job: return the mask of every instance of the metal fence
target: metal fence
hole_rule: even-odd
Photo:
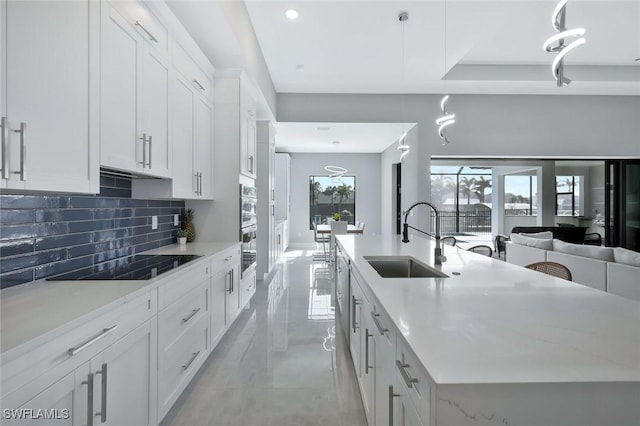
[[[491,234],[491,211],[481,212],[470,211],[466,212],[462,211],[457,215],[455,211],[439,211],[440,220],[441,234],[447,234],[459,232],[464,232],[478,234]],[[457,221],[458,226],[455,225]]]

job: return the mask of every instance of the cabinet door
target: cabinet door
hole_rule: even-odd
[[[169,69],[168,60],[145,43],[143,61],[143,71],[142,80],[143,84],[142,121],[142,134],[138,133],[139,138],[146,134],[146,146],[143,146],[143,160],[147,163],[142,167],[149,170],[145,172],[158,176],[170,177],[169,134],[168,130],[169,120],[168,99],[169,85]]]
[[[211,293],[211,324],[210,328],[211,332],[211,350],[213,350],[215,346],[225,333],[227,324],[226,321],[226,311],[227,289],[229,288],[230,274],[230,270],[226,269],[219,272],[212,277]]]
[[[59,425],[75,426],[88,424],[87,413],[91,403],[89,397],[91,393],[89,383],[93,378],[89,379],[89,361],[74,370],[67,373],[57,379],[42,390],[33,389],[26,392],[36,395],[25,403],[21,404],[17,401],[12,400],[12,395],[8,396],[3,402],[3,425],[32,425],[43,424],[44,419]],[[27,385],[33,388],[40,386],[40,380],[36,380],[33,384]],[[44,418],[36,418],[39,414],[45,416]],[[24,419],[18,419],[22,415]]]
[[[387,424],[389,417],[389,404],[388,387],[394,385],[395,381],[396,368],[395,363],[395,351],[396,341],[395,336],[389,328],[390,319],[372,311],[372,321],[375,326],[373,331],[375,344],[374,348],[375,370],[374,408],[375,416],[375,422],[378,424]]]
[[[150,425],[156,423],[157,383],[157,318],[155,317],[132,331],[109,347],[101,354],[91,360],[91,369],[96,378],[94,384],[94,409],[96,418],[100,424],[115,425]]]
[[[196,96],[195,103],[196,122],[195,133],[195,144],[194,148],[195,156],[194,162],[195,166],[195,170],[199,173],[199,198],[204,199],[213,199],[213,160],[212,156],[213,152],[212,126],[213,120],[213,113],[211,105],[205,99],[200,96]]]
[[[143,141],[138,133],[140,126],[138,112],[138,99],[142,98],[141,67],[143,42],[139,35],[117,11],[106,2],[102,2],[101,47],[100,53],[101,69],[101,100],[100,121],[101,165],[131,171],[142,170]]]
[[[424,426],[424,424],[417,409],[408,394],[409,390],[402,380],[401,377],[397,383],[397,388],[399,391],[399,395],[397,398],[397,416],[394,424],[401,426]]]
[[[238,263],[229,270],[230,277],[226,291],[226,319],[227,325],[230,325],[237,317],[240,311],[240,293],[241,295],[240,286],[241,280],[240,265]]]
[[[99,173],[98,162],[97,111],[98,91],[97,72],[99,5],[91,1],[55,2],[2,1],[5,14],[2,24],[6,45],[2,52],[5,75],[3,99],[6,109],[2,115],[7,117],[6,142],[7,157],[3,167],[7,167],[2,186],[18,189],[81,192],[98,192]]]
[[[173,83],[172,100],[172,140],[173,162],[172,184],[173,188],[172,195],[176,198],[195,198],[197,187],[197,183],[193,165],[194,157],[193,149],[194,139],[194,129],[195,113],[194,109],[195,97],[191,84],[177,72]]]
[[[360,381],[362,373],[362,369],[360,361],[361,357],[361,345],[362,341],[361,334],[361,315],[363,299],[359,286],[355,277],[352,272],[350,280],[351,282],[350,330],[350,351],[357,379]]]

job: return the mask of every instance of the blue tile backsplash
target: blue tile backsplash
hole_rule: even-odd
[[[89,266],[115,258],[134,254],[176,242],[175,232],[179,227],[173,226],[173,215],[179,214],[181,220],[185,205],[183,200],[140,200],[131,198],[131,182],[130,178],[101,175],[99,195],[52,194],[32,195],[0,194],[0,288],[5,288]],[[153,215],[158,216],[158,229],[152,230],[151,224]]]

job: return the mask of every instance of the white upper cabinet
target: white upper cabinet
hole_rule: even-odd
[[[101,154],[100,165],[124,171],[169,178],[171,168],[169,150],[169,79],[170,71],[168,57],[162,46],[167,37],[166,30],[140,4],[127,2],[115,2],[127,14],[123,16],[114,6],[103,1],[100,32],[101,36],[100,57],[101,65],[100,82],[101,88],[100,131]]]
[[[171,180],[145,179],[137,179],[132,183],[133,196],[139,198],[172,198],[209,200],[213,199],[213,127],[212,87],[213,67],[209,64],[210,69],[208,73],[202,70],[177,43],[172,46],[172,60],[173,68],[170,73],[170,100],[169,104],[171,157],[172,161]]]
[[[52,2],[12,1],[0,3],[0,20],[2,31],[0,39],[2,67],[0,73],[0,115],[2,121],[0,154],[1,158],[0,187],[9,189],[95,193],[99,191],[98,111],[99,23],[99,4],[92,1]]]
[[[240,173],[251,178],[256,178],[256,114],[257,104],[253,92],[249,89],[248,84],[244,80],[246,79],[241,79],[240,114],[241,119],[240,138]]]

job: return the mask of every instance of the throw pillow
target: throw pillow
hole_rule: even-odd
[[[544,232],[530,233],[519,233],[519,235],[522,235],[528,237],[542,239],[553,239],[553,232],[549,231],[542,231]]]
[[[603,247],[568,243],[554,238],[553,243],[553,250],[558,252],[570,254],[578,256],[591,258],[604,261],[613,261],[614,259],[613,250],[608,247]]]
[[[529,234],[511,234],[511,240],[513,243],[527,246],[541,249],[546,250],[552,250],[553,244],[553,239],[544,239],[526,236]]]
[[[613,250],[613,255],[615,262],[631,266],[640,267],[640,253],[627,249],[619,247],[615,247]]]

